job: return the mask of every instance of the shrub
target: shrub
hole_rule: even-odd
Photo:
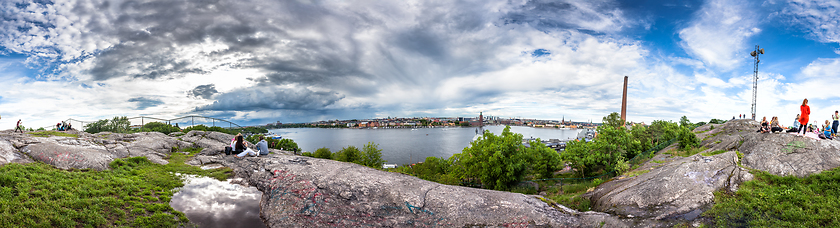
[[[123,116],[124,117],[115,117],[109,120],[108,119],[104,119],[85,125],[85,132],[93,134],[108,131],[106,132],[123,133],[130,133],[130,122],[127,117]]]
[[[509,189],[511,185],[521,181],[526,172],[529,160],[526,153],[524,145],[522,145],[522,135],[512,133],[508,125],[503,131],[501,135],[497,136],[487,131],[478,139],[472,142],[469,147],[463,149],[462,153],[454,155],[463,168],[462,178],[470,179],[475,178],[479,179],[486,188],[500,190],[504,190]]]
[[[344,148],[338,152],[334,154],[333,155],[335,159],[336,160],[345,162],[358,163],[356,164],[361,163],[362,157],[362,152],[357,148],[353,146],[349,146]]]
[[[381,158],[382,154],[381,153],[382,150],[378,148],[378,144],[371,142],[369,142],[363,146],[362,153],[361,164],[369,167],[376,168],[382,168],[382,163],[387,162]]]
[[[332,153],[329,148],[323,147],[318,149],[314,152],[313,157],[318,158],[328,159],[332,159]]]
[[[563,164],[558,153],[544,144],[541,143],[539,138],[535,141],[529,142],[530,148],[526,148],[526,152],[528,155],[531,173],[535,174],[535,177],[541,179],[552,178],[554,171],[560,169]]]
[[[700,141],[699,140],[693,132],[687,127],[681,127],[679,133],[678,138],[680,147],[684,150],[694,147],[698,146]]]
[[[151,123],[147,123],[140,128],[140,131],[145,132],[160,132],[164,134],[168,134],[172,132],[179,132],[182,130],[179,128],[165,123],[159,122],[149,122]]]

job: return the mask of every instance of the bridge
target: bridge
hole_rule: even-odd
[[[169,119],[160,118],[149,116],[140,116],[128,118],[131,123],[131,126],[141,126],[150,122],[159,122],[173,125],[177,125],[182,128],[198,125],[217,126],[227,128],[242,128],[242,126],[227,120],[209,117],[194,115],[186,116]],[[85,130],[85,125],[96,122],[97,121],[90,121],[78,120],[73,118],[69,118],[63,122],[70,123],[76,129]],[[55,128],[55,124],[44,128],[49,129]]]

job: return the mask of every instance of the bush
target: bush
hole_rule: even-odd
[[[313,157],[318,158],[328,159],[332,159],[332,154],[329,148],[323,147],[318,149],[314,152]]]
[[[125,133],[129,133],[131,129],[130,128],[130,122],[127,117],[123,116],[124,117],[115,117],[109,120],[108,119],[104,119],[85,125],[85,132],[93,134],[101,132]]]
[[[560,156],[556,151],[541,143],[539,138],[535,141],[529,142],[530,148],[526,148],[527,157],[530,158],[530,171],[534,174],[536,178],[541,179],[552,178],[554,171],[560,169],[563,164],[561,161]]]
[[[678,138],[680,147],[681,149],[685,150],[690,148],[699,146],[699,139],[697,139],[696,135],[687,127],[681,127]]]
[[[361,164],[369,167],[376,168],[381,168],[383,163],[388,162],[381,158],[381,152],[382,150],[378,148],[378,144],[371,142],[369,142],[363,146]]]
[[[183,129],[183,132],[187,132],[187,133],[194,130],[203,131],[212,131],[235,135],[236,134],[232,132],[227,129],[218,126],[214,126],[210,127],[203,125],[194,125]]]
[[[291,139],[286,138],[282,139],[281,139],[275,144],[274,148],[288,151],[294,151],[299,150],[299,149],[298,145]]]
[[[182,130],[179,128],[165,123],[159,122],[150,122],[142,126],[139,130],[143,132],[160,132],[164,134],[168,134],[172,132],[179,132]]]
[[[463,149],[462,153],[454,155],[463,169],[462,178],[468,179],[477,178],[487,189],[505,190],[509,189],[511,185],[521,181],[525,174],[529,159],[522,143],[522,135],[512,133],[508,125],[503,131],[501,135],[497,136],[487,131],[478,140],[471,142],[469,147]]]
[[[346,162],[357,163],[357,164],[361,163],[362,157],[362,152],[357,148],[353,146],[349,146],[344,148],[343,147],[340,151],[333,154],[335,160]]]

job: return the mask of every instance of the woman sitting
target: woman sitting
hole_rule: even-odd
[[[766,133],[770,131],[770,124],[767,120],[765,115],[762,120],[761,123],[761,128],[756,132]]]
[[[778,120],[778,117],[774,117],[776,116],[772,117],[770,124],[772,133],[779,132],[783,132],[783,126],[781,126]]]
[[[832,129],[829,121],[827,119],[823,128],[823,136],[827,139],[833,139],[831,133],[831,129]],[[823,138],[822,136],[821,138]]]
[[[796,133],[800,128],[800,125],[802,124],[799,123],[800,115],[801,114],[797,114],[796,118],[793,125],[791,126],[793,127],[786,132],[792,133]]]
[[[254,156],[259,156],[256,152],[251,149],[247,147],[247,143],[244,139],[244,138],[241,134],[241,133],[236,136],[234,141],[231,146],[237,154],[236,156],[240,158],[243,157],[247,155]]]

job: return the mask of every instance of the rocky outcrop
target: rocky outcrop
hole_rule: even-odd
[[[742,119],[729,121],[724,124],[708,124],[695,129],[698,137],[702,139],[701,145],[710,148],[703,152],[727,151],[713,156],[704,156],[699,154],[684,158],[672,156],[664,152],[674,149],[674,146],[661,150],[652,160],[666,163],[648,163],[630,173],[639,175],[631,177],[626,175],[615,178],[599,186],[592,192],[585,195],[591,199],[593,209],[618,215],[659,219],[680,218],[692,220],[713,202],[713,192],[719,190],[736,191],[740,183],[753,179],[747,169],[754,169],[768,172],[777,175],[793,175],[802,177],[830,169],[840,167],[840,142],[832,140],[818,140],[786,133],[757,133],[759,122]],[[739,160],[737,152],[742,154],[743,158]]]
[[[593,210],[631,217],[652,218],[656,219],[679,218],[693,220],[699,213],[691,213],[713,202],[714,197],[713,192],[721,189],[736,190],[738,185],[743,181],[752,179],[752,175],[745,169],[737,166],[738,158],[734,151],[724,153],[712,156],[695,155],[673,161],[647,169],[632,171],[636,173],[648,172],[632,177],[617,178],[601,185],[593,192],[588,195],[593,203]]]
[[[581,213],[559,205],[551,206],[538,196],[438,184],[407,175],[376,170],[350,163],[288,155],[273,155],[240,159],[229,156],[205,156],[198,158],[220,163],[233,168],[238,176],[245,178],[264,193],[261,203],[261,216],[269,227],[340,227],[359,226],[392,227],[437,226],[452,227],[476,226],[489,227],[526,227],[626,227],[627,223],[605,213],[591,212]]]
[[[130,134],[107,133],[89,134],[84,132],[70,131],[79,137],[64,137],[60,136],[36,137],[28,134],[6,133],[0,134],[0,147],[5,147],[3,154],[14,154],[22,155],[20,160],[24,162],[29,158],[63,169],[88,169],[103,170],[108,169],[108,164],[115,159],[120,158],[146,156],[150,161],[160,164],[168,164],[166,158],[175,148],[192,147],[192,143],[182,141],[157,132],[145,132]],[[9,144],[15,149],[10,153],[5,152],[9,147],[4,144]]]
[[[197,147],[203,148],[201,154],[210,155],[215,155],[224,152],[224,147],[230,145],[231,141],[234,137],[233,135],[217,132],[191,131],[179,137],[178,138],[186,142],[192,143]]]
[[[27,156],[21,153],[8,141],[0,137],[0,166],[10,163],[29,163],[33,161],[27,157]]]

